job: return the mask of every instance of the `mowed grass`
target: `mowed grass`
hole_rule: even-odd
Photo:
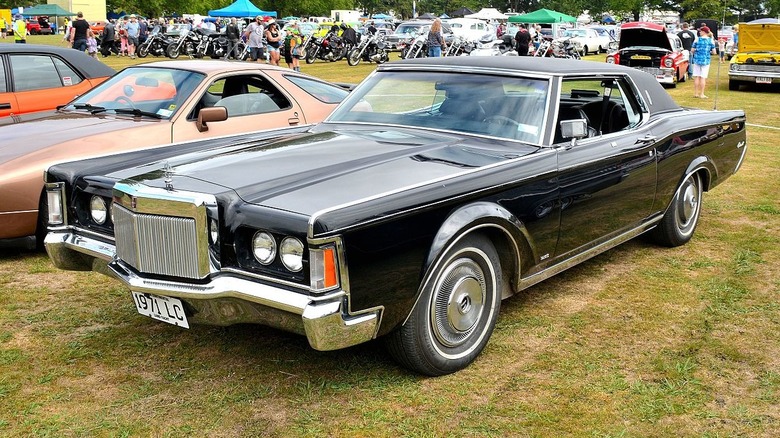
[[[505,301],[491,342],[473,365],[455,375],[425,379],[397,366],[376,342],[328,353],[313,351],[304,338],[260,326],[196,327],[186,331],[137,315],[127,290],[111,279],[94,273],[57,271],[43,253],[0,252],[0,436],[519,436],[670,437],[780,436],[780,279],[779,267],[780,207],[778,200],[780,130],[750,126],[748,156],[740,172],[704,196],[704,210],[695,236],[689,244],[673,249],[656,247],[640,237]],[[778,127],[780,94],[764,89],[728,92],[725,65],[721,66],[717,108],[744,108],[751,124]],[[356,82],[375,67],[319,62],[303,66],[303,71],[326,79]],[[713,109],[717,63],[707,91],[710,100],[693,99],[691,81],[668,90],[681,105]],[[107,60],[120,68],[131,61],[114,57]]]

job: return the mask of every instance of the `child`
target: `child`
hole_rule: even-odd
[[[721,64],[725,62],[726,42],[726,38],[722,37],[721,36],[718,40],[718,44],[719,56],[720,62]]]
[[[87,34],[87,51],[90,57],[96,58],[98,49],[97,46],[97,41],[94,32],[90,29],[88,29]]]

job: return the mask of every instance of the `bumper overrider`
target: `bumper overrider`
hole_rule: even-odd
[[[66,217],[60,226],[51,224],[44,242],[48,255],[56,267],[67,270],[95,271],[117,278],[133,292],[180,299],[184,304],[188,322],[223,326],[241,323],[257,323],[304,335],[314,349],[325,351],[344,348],[371,340],[376,336],[381,317],[381,307],[351,313],[349,294],[343,287],[313,295],[305,293],[306,289],[276,283],[236,269],[229,268],[214,270],[202,281],[186,281],[150,278],[117,256],[117,246],[93,235],[92,232],[66,224]],[[62,190],[52,185],[49,190]]]

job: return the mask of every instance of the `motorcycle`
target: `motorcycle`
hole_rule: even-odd
[[[401,52],[400,57],[403,59],[410,59],[427,57],[428,52],[427,43],[427,32],[423,32],[418,34],[411,39],[407,39],[400,43]]]
[[[358,44],[347,53],[347,63],[351,66],[357,66],[363,59],[367,62],[375,62],[379,64],[389,61],[389,57],[385,47],[384,35],[378,32],[376,34],[363,36]]]
[[[577,60],[581,59],[581,55],[577,48],[575,43],[572,38],[563,38],[563,39],[552,40],[552,56],[559,58],[575,59]]]
[[[469,53],[470,56],[518,56],[513,43],[513,38],[509,35],[505,35],[501,38],[497,39],[491,34],[487,34],[478,41],[476,48]]]
[[[473,51],[474,47],[472,42],[462,37],[456,37],[447,47],[442,56],[458,56],[469,55]]]
[[[189,30],[183,29],[179,37],[173,40],[166,48],[166,54],[169,58],[176,59],[182,54],[186,55],[190,57],[194,57],[197,48],[201,41],[199,33],[194,30]]]
[[[141,58],[145,58],[150,54],[154,56],[164,56],[166,53],[166,48],[174,41],[170,37],[161,32],[159,26],[156,26],[153,30],[144,42],[145,43],[140,44],[137,50],[137,55]]]
[[[308,65],[319,59],[332,62],[342,59],[346,54],[346,46],[341,38],[332,33],[327,34],[323,39],[312,37],[311,45],[307,48],[305,60]]]

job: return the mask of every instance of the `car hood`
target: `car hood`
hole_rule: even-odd
[[[621,30],[619,42],[619,49],[633,48],[638,47],[648,47],[664,49],[668,51],[673,51],[668,37],[665,32],[653,29],[645,28],[634,28],[632,29],[625,29]]]
[[[780,24],[765,23],[763,24],[747,24],[741,23],[739,29],[738,52],[780,52]]]
[[[0,144],[0,163],[5,163],[20,157],[34,153],[64,143],[95,135],[137,127],[139,123],[146,123],[150,122],[129,118],[118,118],[112,116],[65,112],[30,113],[19,117],[9,117],[0,128],[0,136],[3,140]],[[150,123],[160,123],[156,120]]]
[[[468,174],[476,168],[492,165],[538,151],[539,147],[514,142],[503,144],[498,140],[379,127],[344,128],[325,124],[303,133],[200,153],[185,155],[114,173],[110,177],[130,180],[152,187],[165,188],[165,178],[172,182],[174,190],[199,191],[206,187],[220,187],[218,195],[234,193],[245,202],[310,216],[319,211],[336,206],[350,205],[427,186],[445,187],[454,176]]]

